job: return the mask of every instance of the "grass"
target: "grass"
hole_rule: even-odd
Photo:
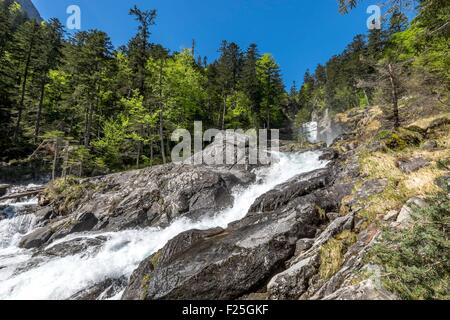
[[[330,279],[342,266],[344,262],[344,255],[348,248],[356,242],[356,234],[350,231],[345,230],[334,238],[330,239],[326,244],[321,247],[320,252],[320,262],[319,275],[321,279],[326,280]]]
[[[85,183],[81,183],[80,180],[74,177],[65,177],[51,182],[44,192],[44,198],[47,202],[52,204],[59,214],[64,215],[69,214],[77,205],[84,194],[85,194],[86,190],[92,188],[91,184]]]

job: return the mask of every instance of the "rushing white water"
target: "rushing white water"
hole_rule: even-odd
[[[279,154],[279,161],[269,167],[257,170],[257,183],[244,189],[236,190],[234,196],[235,200],[232,208],[223,211],[194,221],[184,218],[175,221],[165,229],[148,228],[141,230],[131,230],[112,233],[73,235],[54,243],[50,247],[78,238],[84,238],[104,236],[108,239],[100,250],[94,251],[90,254],[78,254],[61,258],[48,259],[39,263],[27,271],[15,274],[13,269],[31,257],[30,252],[17,248],[17,244],[14,240],[8,248],[0,248],[0,299],[66,299],[81,290],[107,279],[117,279],[123,276],[129,277],[141,261],[164,246],[170,240],[179,234],[187,230],[198,229],[202,230],[217,227],[226,227],[230,223],[244,218],[250,207],[258,197],[269,191],[278,185],[301,173],[308,172],[326,166],[327,162],[319,160],[320,153],[308,152],[301,154]],[[0,221],[0,233],[2,233],[2,224],[9,222]],[[120,298],[120,293],[113,298]]]

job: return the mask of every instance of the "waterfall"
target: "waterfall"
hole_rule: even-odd
[[[325,142],[329,147],[342,133],[342,127],[334,121],[329,114],[329,109],[325,109],[323,115],[319,115],[315,110],[313,113],[311,122],[305,123],[302,128],[303,133],[308,141],[311,143]]]
[[[122,277],[129,277],[139,264],[143,260],[163,247],[167,242],[183,232],[194,229],[204,230],[217,227],[226,228],[229,223],[244,218],[252,204],[260,196],[299,174],[322,168],[327,165],[327,161],[320,161],[320,152],[308,152],[299,154],[276,154],[279,161],[268,167],[257,169],[256,174],[257,178],[254,184],[245,188],[235,188],[234,193],[234,205],[230,208],[193,221],[188,218],[182,218],[175,221],[165,229],[151,228],[117,232],[74,234],[51,244],[47,249],[77,238],[93,238],[101,236],[107,239],[99,250],[94,250],[64,257],[44,257],[23,272],[17,272],[17,268],[31,257],[32,252],[19,249],[16,242],[11,242],[8,248],[0,248],[0,299],[67,299],[74,294],[95,284],[108,279],[118,279]],[[1,224],[10,222],[0,221],[0,233],[4,232]],[[121,292],[115,297],[120,298]]]

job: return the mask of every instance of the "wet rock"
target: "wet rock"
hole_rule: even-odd
[[[10,186],[11,185],[5,184],[0,184],[0,197],[1,197],[5,195],[7,191]]]
[[[70,256],[78,254],[83,253],[87,255],[97,252],[107,239],[103,237],[89,238],[78,238],[53,245],[46,248],[38,254],[43,254],[49,256],[54,256],[61,257]]]
[[[379,285],[378,285],[372,280],[368,280],[363,282],[356,285],[350,286],[340,289],[333,293],[322,299],[324,300],[398,300],[398,297],[384,289]]]
[[[84,301],[95,300],[105,300],[110,299],[116,296],[126,285],[127,279],[123,277],[119,279],[108,279],[96,284],[73,295],[67,300],[80,300]]]
[[[398,216],[396,221],[400,228],[401,227],[406,227],[411,222],[412,218],[411,216],[413,212],[413,210],[423,208],[427,206],[428,205],[425,201],[424,199],[416,197],[415,197],[408,200],[401,210]]]
[[[407,159],[406,158],[400,159],[397,161],[397,165],[399,169],[406,173],[411,173],[417,171],[422,168],[428,165],[428,161],[423,158],[419,157],[415,158]]]
[[[313,207],[306,205],[298,212],[291,210],[283,214],[264,214],[252,215],[217,235],[209,231],[190,231],[179,236],[172,241],[159,253],[160,259],[153,263],[149,258],[136,270],[124,295],[124,299],[234,299],[259,286],[293,254],[297,237],[311,236],[312,227],[317,223],[317,217]]]
[[[37,248],[45,244],[50,238],[53,234],[54,232],[51,227],[43,227],[35,230],[31,233],[25,236],[21,239],[19,247],[27,249]]]
[[[335,149],[331,148],[321,149],[322,154],[319,159],[322,160],[327,160],[329,161],[337,159],[338,155],[339,155],[337,151]]]
[[[97,223],[98,221],[97,217],[93,213],[87,212],[83,213],[82,211],[76,218],[73,224],[70,229],[69,234],[83,232],[92,230]]]
[[[273,190],[263,195],[257,199],[250,209],[250,212],[266,212],[275,210],[288,203],[292,200],[298,197],[309,194],[313,191],[324,187],[330,183],[330,169],[321,169],[306,174],[295,177],[289,181],[277,187]]]
[[[49,226],[53,230],[51,238],[42,244],[47,244],[70,234],[94,230],[118,231],[132,228],[159,227],[164,227],[170,224],[174,219],[184,216],[195,218],[211,212],[216,212],[231,206],[233,202],[233,190],[235,186],[246,186],[254,181],[255,175],[249,171],[216,167],[167,164],[167,165],[126,172],[88,179],[81,180],[72,186],[78,196],[68,203],[66,198],[60,199],[60,204],[52,203],[46,198],[41,202],[50,204],[41,208],[38,217],[39,226]],[[65,220],[65,225],[60,224],[60,220]],[[66,208],[64,212],[59,211],[61,207]],[[35,246],[40,242],[34,242]]]
[[[172,240],[159,252],[142,262],[131,278],[123,299],[236,299],[260,287],[293,256],[299,239],[312,238],[315,234],[320,221],[318,210],[319,205],[336,207],[340,197],[333,191],[326,188],[333,179],[333,168],[328,170],[300,175],[256,200],[247,216],[240,221],[230,224],[226,230],[218,229],[204,231],[194,230],[183,233]],[[343,226],[352,218],[340,219]]]

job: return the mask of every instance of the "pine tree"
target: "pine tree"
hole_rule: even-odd
[[[17,106],[17,113],[16,122],[13,134],[13,141],[17,143],[21,127],[21,123],[25,105],[25,101],[27,86],[30,74],[36,55],[36,42],[40,26],[36,21],[27,21],[19,28],[14,37],[15,48],[14,49],[20,71],[19,78],[20,76],[20,94]]]
[[[41,129],[42,112],[45,93],[45,87],[49,81],[49,72],[57,67],[61,61],[62,57],[62,53],[64,30],[62,24],[56,19],[52,19],[47,23],[45,23],[41,26],[39,38],[39,42],[37,45],[37,49],[40,54],[37,59],[33,77],[34,81],[38,88],[39,94],[34,133],[34,142],[36,145]]]
[[[269,130],[272,128],[272,122],[275,122],[279,119],[281,111],[281,98],[284,93],[284,88],[279,65],[275,61],[271,54],[265,54],[257,61],[258,71],[258,76],[262,90],[262,103],[264,111],[263,110],[264,116],[265,128]]]
[[[260,121],[259,117],[261,100],[261,89],[258,78],[257,63],[260,58],[259,52],[256,44],[251,44],[247,50],[244,60],[242,69],[242,73],[240,81],[240,87],[250,100],[251,106],[251,110],[253,118],[253,124],[257,130],[260,125]]]

